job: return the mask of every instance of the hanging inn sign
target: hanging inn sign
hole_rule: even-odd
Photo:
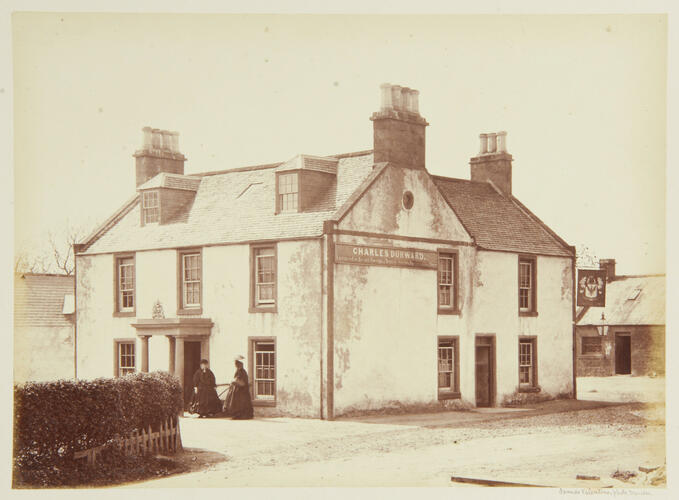
[[[410,248],[390,247],[381,247],[361,245],[337,243],[335,249],[335,262],[339,264],[349,264],[405,267],[427,269],[438,269],[438,254],[434,251]]]
[[[606,278],[606,270],[586,270],[582,269],[578,271],[577,298],[577,306],[590,307],[605,307]]]

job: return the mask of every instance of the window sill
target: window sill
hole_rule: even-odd
[[[603,358],[603,353],[594,353],[582,354],[582,352],[579,356],[579,357],[586,358],[591,358],[596,359]]]
[[[201,315],[203,311],[202,312],[202,307],[198,307],[194,308],[185,308],[177,309],[177,315]]]
[[[438,400],[443,400],[460,399],[461,397],[461,393],[459,392],[439,392],[438,396]]]
[[[276,405],[276,401],[274,400],[260,400],[254,399],[256,400],[252,400],[252,403],[253,407],[275,407]]]
[[[538,312],[536,311],[519,311],[519,316],[526,317],[536,317],[538,316]]]
[[[541,388],[538,386],[528,386],[522,387],[520,386],[518,390],[519,393],[537,393],[541,392]]]
[[[113,317],[135,317],[136,315],[136,311],[114,311],[113,313]]]
[[[438,315],[460,315],[460,310],[458,309],[444,308],[439,307],[438,310]]]
[[[250,306],[249,308],[249,312],[252,313],[277,313],[277,306],[272,306],[268,307],[264,306]]]

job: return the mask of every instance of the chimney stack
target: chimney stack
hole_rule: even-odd
[[[607,281],[613,281],[616,276],[616,260],[611,258],[607,259],[599,259],[599,266],[600,270],[606,270],[606,275]]]
[[[374,163],[386,162],[403,167],[425,169],[425,127],[429,124],[419,113],[419,91],[412,89],[386,83],[380,86],[381,92],[381,103],[380,110],[371,116],[374,130]]]
[[[491,182],[504,194],[511,195],[512,191],[512,156],[507,152],[506,139],[507,133],[504,131],[494,133],[484,133],[480,134],[480,149],[478,155],[470,159],[471,177],[471,181],[482,182]]]
[[[134,155],[136,162],[136,186],[138,187],[158,174],[163,172],[184,175],[184,164],[186,157],[179,152],[178,139],[179,133],[165,130],[155,129],[145,126],[142,130],[142,142],[141,149],[137,150]]]

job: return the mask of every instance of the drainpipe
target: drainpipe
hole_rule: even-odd
[[[74,319],[73,332],[74,336],[73,340],[74,348],[74,379],[78,379],[77,362],[77,338],[78,320],[77,281],[78,277],[77,270],[77,253],[82,249],[82,245],[74,243],[73,245],[74,267]]]
[[[319,239],[320,263],[320,289],[321,293],[320,314],[320,324],[319,337],[320,341],[319,350],[319,373],[320,377],[319,384],[320,389],[319,408],[319,417],[322,421],[324,417],[323,407],[324,401],[323,367],[323,326],[324,322],[323,303],[323,291],[325,267],[324,244],[324,238],[322,235]]]
[[[325,221],[324,226],[324,233],[327,238],[327,310],[326,318],[327,324],[327,357],[326,366],[327,374],[326,389],[327,411],[326,416],[327,420],[334,420],[334,274],[335,266],[334,262],[335,244],[334,237],[335,229],[335,225],[334,221]]]

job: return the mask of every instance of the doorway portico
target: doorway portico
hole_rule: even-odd
[[[170,373],[178,377],[186,395],[187,387],[191,387],[190,378],[194,373],[187,373],[186,367],[197,366],[195,358],[209,359],[209,340],[213,324],[211,318],[193,318],[181,317],[177,318],[141,319],[131,325],[136,329],[141,342],[141,372],[149,372],[149,337],[164,335],[168,340],[168,361],[167,368]]]

